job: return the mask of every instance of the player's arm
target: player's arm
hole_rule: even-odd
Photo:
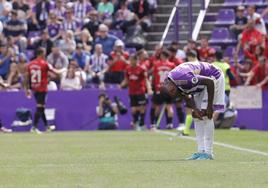
[[[267,83],[268,83],[268,76],[266,76],[261,82],[256,85],[259,87],[261,87]]]
[[[51,64],[48,64],[49,71],[59,75],[64,74],[62,73],[66,72],[66,68],[59,69],[55,69]]]
[[[201,120],[203,119],[202,117],[202,113],[201,115],[199,109],[197,109],[194,99],[195,98],[191,95],[182,95],[184,96],[179,96],[182,97],[186,102],[186,106],[191,109],[192,109],[192,114],[194,118],[197,118]]]
[[[128,79],[124,78],[124,79],[119,86],[121,88],[126,88],[128,85]]]
[[[150,95],[154,94],[153,93],[153,92],[150,80],[149,79],[147,72],[145,72],[146,83],[147,93]]]
[[[215,87],[214,80],[208,77],[200,76],[199,77],[199,85],[203,85],[207,87],[208,99],[208,104],[207,108],[206,113],[209,119],[212,119],[213,113],[213,105],[214,97]]]
[[[250,85],[250,83],[254,77],[255,75],[256,74],[252,71],[248,72],[250,73],[246,73],[246,77],[247,77],[245,84],[246,86]]]

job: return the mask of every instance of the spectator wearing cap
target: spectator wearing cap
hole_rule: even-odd
[[[95,38],[95,44],[101,44],[103,47],[103,52],[107,55],[109,55],[112,51],[115,43],[118,38],[113,35],[109,34],[108,35],[109,30],[107,26],[103,24],[102,23],[99,27],[99,36]]]
[[[91,3],[86,0],[76,0],[76,3],[75,1],[73,6],[74,12],[74,14],[77,19],[82,19],[86,18],[87,15],[93,8],[91,4]]]
[[[259,13],[256,13],[256,6],[254,5],[249,5],[247,9],[248,16],[247,17],[249,21],[250,19],[254,20],[254,24],[255,28],[263,34],[266,35],[267,33],[265,23],[263,19]]]
[[[96,10],[92,10],[91,12],[90,10],[89,17],[89,21],[88,21],[83,25],[82,29],[87,29],[90,33],[93,38],[97,37],[96,36],[96,34],[99,28],[99,26],[101,23],[99,20],[98,16],[98,12]]]
[[[107,80],[107,82],[112,83],[118,84],[122,82],[124,78],[124,74],[126,67],[127,69],[129,55],[127,51],[126,53],[124,50],[124,44],[121,40],[117,40],[114,47],[114,51],[111,52],[110,57],[109,67],[109,71],[106,78]]]
[[[197,49],[199,60],[207,62],[208,60],[211,48],[209,46],[208,39],[206,37],[202,37],[201,40],[200,45]]]
[[[85,30],[82,30],[80,34],[76,37],[76,43],[80,43],[83,44],[83,48],[85,51],[85,52],[89,53],[90,56],[90,50],[91,52],[92,48],[93,39],[91,35],[87,29],[83,29]]]
[[[95,49],[95,51],[93,55],[91,55],[90,59],[90,63],[86,69],[88,73],[88,81],[99,84],[99,86],[102,90],[103,89],[105,88],[104,81],[104,76],[108,69],[108,63],[107,65],[108,56],[103,53],[103,50],[101,44],[96,44]]]
[[[176,66],[177,66],[183,63],[183,60],[177,57],[176,58],[177,50],[175,48],[171,47],[168,48],[169,56],[169,62],[175,63],[173,64]]]
[[[72,8],[68,8],[65,13],[66,13],[66,16],[63,22],[62,23],[61,28],[62,32],[64,32],[68,30],[70,30],[74,32],[74,34],[78,34],[80,32],[81,24],[81,23],[77,22],[79,21],[75,19]]]
[[[147,0],[134,0],[132,4],[133,8],[133,12],[135,12],[137,16],[138,22],[141,26],[144,31],[148,31],[149,27],[151,26],[150,13],[150,9],[149,4]]]
[[[27,30],[27,25],[22,21],[18,19],[18,12],[13,10],[11,14],[11,20],[7,21],[4,25],[4,31],[5,37],[12,37],[12,38],[14,42],[19,44],[21,50],[23,51],[26,49],[27,45],[27,40],[25,37]]]
[[[41,47],[45,49],[46,49],[46,56],[50,54],[52,50],[53,45],[53,41],[51,39],[49,35],[48,30],[43,30],[41,36],[41,38],[35,39],[33,42],[34,49],[39,49]]]
[[[8,50],[7,45],[5,43],[1,43],[0,46],[0,78],[5,79],[6,79],[7,75],[8,74],[11,61],[11,55]]]
[[[61,31],[61,23],[58,19],[57,14],[56,16],[55,12],[51,12],[53,13],[50,13],[49,18],[47,25],[47,30],[48,28],[49,35],[52,41],[58,40],[61,36],[60,29]]]
[[[90,57],[89,56],[84,50],[83,48],[83,44],[79,43],[78,43],[76,47],[76,51],[73,53],[72,58],[72,59],[76,60],[77,64],[78,62],[79,68],[81,68],[83,70],[85,70],[86,66],[89,62]]]
[[[237,38],[239,34],[241,34],[246,27],[247,22],[247,18],[244,14],[245,7],[243,6],[238,6],[236,9],[236,13],[235,22],[234,24],[230,26],[230,29],[236,37]]]
[[[35,19],[37,22],[40,29],[44,29],[46,28],[46,24],[48,17],[49,19],[49,15],[50,11],[54,8],[53,7],[51,3],[51,1],[46,0],[42,0],[42,1],[37,2],[36,6],[33,7],[33,11]]]
[[[69,30],[68,30],[64,33],[63,38],[63,39],[59,41],[59,46],[60,48],[63,52],[68,58],[71,57],[76,48],[76,43],[74,38],[74,34],[73,31]]]

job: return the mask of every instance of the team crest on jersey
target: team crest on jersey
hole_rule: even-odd
[[[197,77],[193,77],[191,81],[193,84],[197,84],[198,82],[198,78]]]

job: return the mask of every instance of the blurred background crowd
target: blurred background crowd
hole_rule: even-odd
[[[0,37],[0,82],[6,83],[9,87],[0,89],[1,90],[15,91],[21,89],[25,67],[35,56],[35,49],[42,47],[46,48],[48,62],[56,69],[67,68],[67,73],[61,76],[50,74],[49,90],[79,90],[83,88],[96,87],[103,89],[107,87],[113,87],[113,84],[120,84],[124,78],[124,72],[129,64],[129,55],[136,53],[140,64],[144,66],[150,75],[157,61],[166,60],[161,58],[161,52],[164,50],[168,52],[168,61],[178,65],[187,61],[185,53],[189,50],[196,50],[200,60],[212,63],[222,62],[224,66],[220,65],[225,72],[227,94],[231,86],[242,85],[256,85],[265,89],[268,82],[268,43],[265,23],[263,19],[267,14],[268,10],[264,9],[262,14],[257,13],[255,6],[237,6],[235,24],[230,26],[230,30],[236,37],[238,41],[237,48],[230,52],[232,58],[222,53],[222,49],[218,46],[211,46],[207,38],[200,36],[200,42],[189,40],[186,46],[181,46],[178,41],[174,41],[164,48],[156,44],[153,54],[148,54],[145,47],[147,42],[146,37],[152,23],[157,6],[157,0],[75,0],[71,1],[61,0],[50,1],[46,0],[9,0],[0,0],[0,27],[2,31]]]

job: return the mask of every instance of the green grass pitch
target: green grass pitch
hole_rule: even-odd
[[[184,161],[184,158],[195,151],[195,142],[179,138],[171,139],[169,136],[151,132],[64,132],[39,135],[27,133],[9,134],[0,134],[0,188],[7,188],[126,188],[209,188],[225,188],[229,187],[240,188],[268,188],[268,157],[259,155],[230,149],[219,146],[215,146],[215,160],[211,161]],[[268,132],[242,131],[216,131],[215,137],[216,141],[261,151],[268,152]]]

